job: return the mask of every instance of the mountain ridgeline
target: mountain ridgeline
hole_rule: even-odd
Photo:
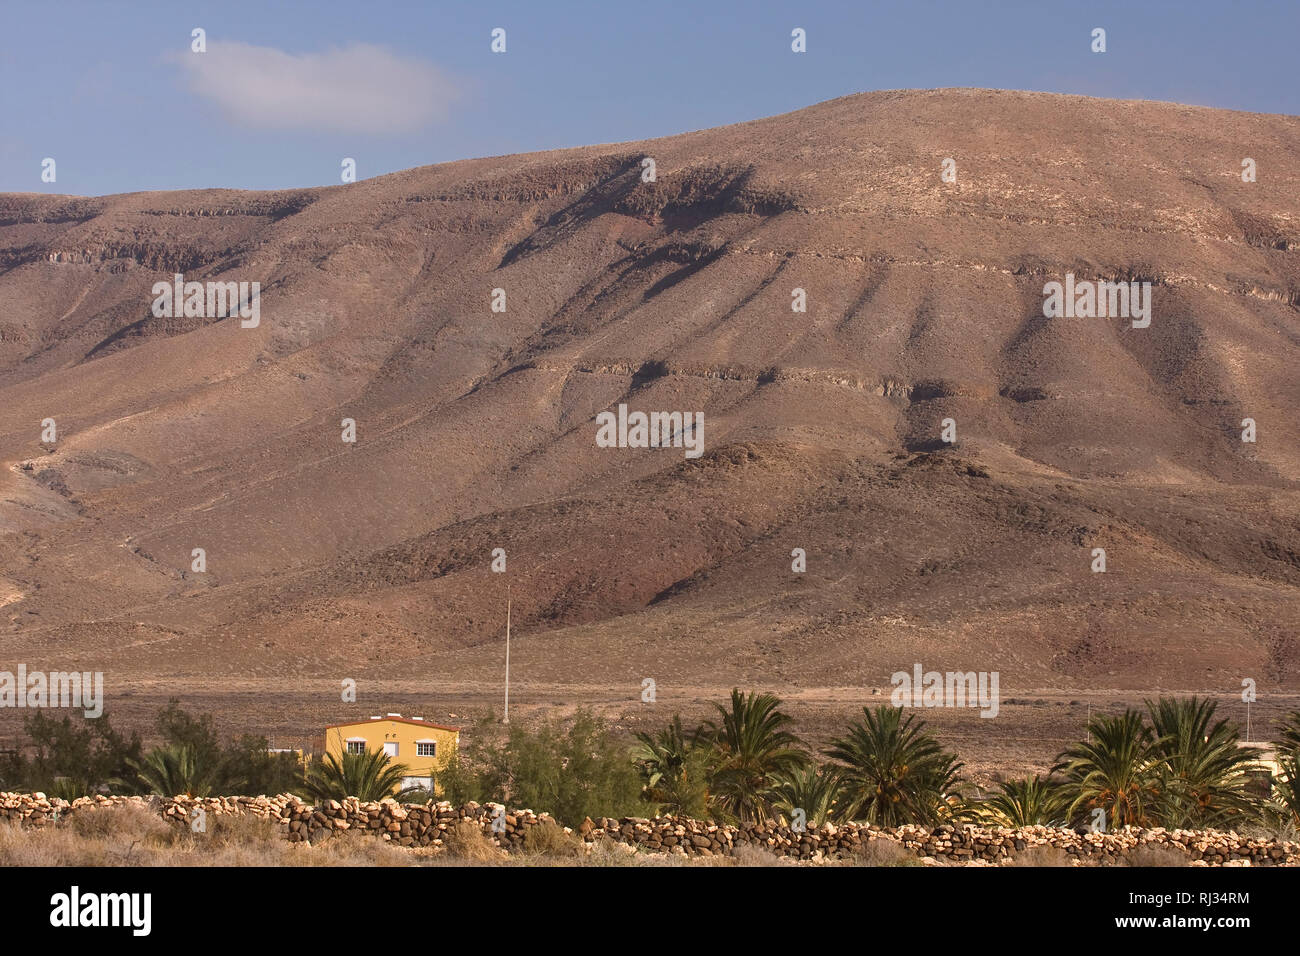
[[[768,686],[878,685],[921,660],[949,670],[1001,671],[1003,687],[1218,689],[1300,685],[1300,118],[1035,93],[946,90],[859,94],[761,121],[648,141],[445,163],[342,186],[260,193],[220,189],[91,197],[0,195],[0,637],[10,659],[152,679],[406,677],[487,680],[497,676],[506,584],[511,586],[519,673],[536,682],[761,682]],[[258,282],[260,321],[152,308],[151,288],[180,274],[188,282]],[[1044,308],[1044,287],[1069,280],[1148,290],[1149,321]],[[665,416],[662,442],[598,441],[599,415],[700,415],[699,454]]]

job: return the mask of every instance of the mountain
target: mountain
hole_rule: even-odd
[[[447,163],[342,186],[263,193],[219,189],[90,197],[0,195],[0,645],[10,662],[104,670],[109,689],[180,682],[291,687],[340,680],[499,681],[507,584],[513,611],[512,669],[535,687],[660,687],[881,687],[896,670],[1000,670],[1003,688],[1234,689],[1248,676],[1263,689],[1300,690],[1300,118],[986,89],[857,94],[768,119],[661,139]],[[1044,317],[1044,285],[1073,280],[1150,282],[1151,320]],[[153,286],[180,273],[189,281],[260,282],[259,319],[155,316]],[[703,450],[599,447],[597,415],[627,410],[703,413]],[[494,548],[506,550],[506,573],[491,571]],[[1243,158],[1254,159],[1258,181],[1242,182]],[[1257,442],[1241,441],[1245,418],[1256,422]]]

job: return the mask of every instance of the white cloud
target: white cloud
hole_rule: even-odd
[[[457,92],[451,82],[431,64],[416,59],[399,56],[375,45],[360,44],[319,53],[293,54],[272,48],[239,43],[209,41],[206,53],[185,52],[169,57],[185,69],[192,91],[217,105],[232,122],[249,127],[381,134],[415,130],[444,117]]]

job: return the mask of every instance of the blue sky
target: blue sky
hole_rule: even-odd
[[[953,2],[674,2],[381,2],[77,2],[0,0],[0,191],[82,194],[202,187],[273,188],[337,184],[342,157],[356,158],[358,179],[453,159],[654,137],[748,120],[865,90],[959,86],[1039,90],[1111,97],[1156,99],[1263,112],[1300,113],[1300,94],[1293,76],[1300,7],[1296,2]],[[790,33],[797,26],[807,31],[807,53],[792,53]],[[1107,53],[1090,52],[1092,28],[1107,29]],[[208,52],[191,53],[191,30],[205,29]],[[491,53],[491,30],[506,29],[506,53]],[[57,182],[41,182],[41,163],[55,158]]]

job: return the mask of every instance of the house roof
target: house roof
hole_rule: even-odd
[[[385,716],[377,719],[365,719],[326,726],[325,730],[337,729],[378,724],[389,722],[403,723],[420,727],[427,727],[456,733],[460,733],[460,728],[440,724],[425,720],[418,720],[397,716]]]

